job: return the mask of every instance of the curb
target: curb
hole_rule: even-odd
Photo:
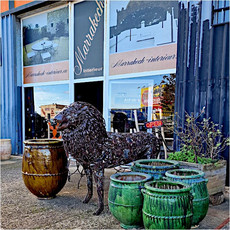
[[[22,156],[11,155],[11,158],[7,160],[2,160],[0,161],[0,165],[6,165],[15,163],[22,160]]]

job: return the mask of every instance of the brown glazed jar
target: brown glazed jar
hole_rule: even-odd
[[[39,198],[48,199],[54,198],[59,191],[63,188],[66,182],[68,174],[67,158],[64,149],[62,140],[42,139],[33,139],[31,140],[24,141],[25,146],[24,151],[22,165],[22,174],[24,182],[27,188],[35,195]]]

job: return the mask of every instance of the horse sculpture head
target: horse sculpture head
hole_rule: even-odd
[[[92,105],[88,103],[79,101],[71,104],[66,108],[63,109],[60,113],[55,116],[54,120],[56,120],[59,124],[58,130],[64,132],[76,129],[82,127],[82,128],[86,128],[86,126],[90,126],[97,130],[101,135],[106,137],[107,135],[105,127],[105,122],[103,117],[99,110],[97,109]]]

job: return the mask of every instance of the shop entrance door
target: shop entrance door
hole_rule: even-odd
[[[75,101],[82,101],[87,102],[93,105],[102,113],[103,109],[103,82],[101,81],[97,82],[94,82],[78,83],[75,84]]]

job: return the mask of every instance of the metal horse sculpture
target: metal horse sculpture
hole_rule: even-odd
[[[112,133],[106,132],[105,126],[105,122],[101,113],[95,107],[88,103],[84,102],[76,102],[73,103],[56,115],[55,120],[60,123],[58,130],[62,131],[62,135],[65,151],[78,161],[84,169],[87,179],[88,192],[83,202],[88,203],[92,197],[93,193],[93,181],[92,177],[94,177],[97,188],[97,192],[99,201],[99,205],[98,210],[93,214],[98,215],[104,210],[104,168],[114,167],[123,164],[125,164],[138,159],[149,158],[156,158],[156,157],[160,150],[160,141],[152,134],[143,132],[135,133]]]

